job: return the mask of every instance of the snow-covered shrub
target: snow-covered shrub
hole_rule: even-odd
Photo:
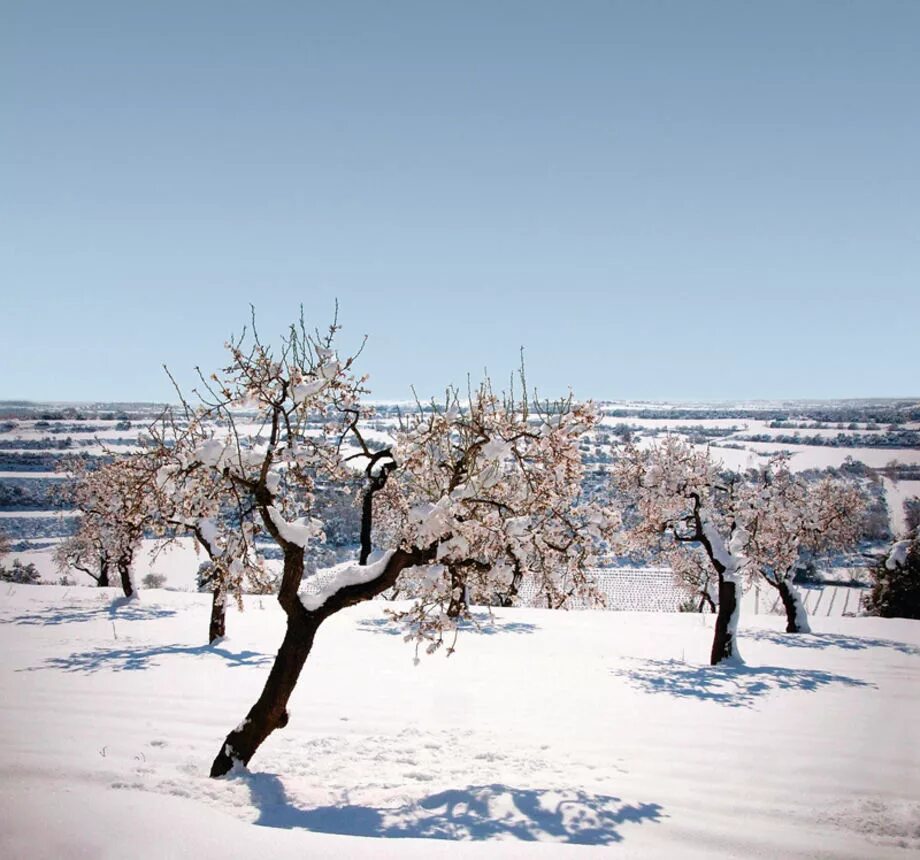
[[[889,554],[870,570],[871,588],[865,599],[865,606],[869,614],[885,617],[894,617],[920,619],[920,535],[915,534],[914,538],[896,543]]]
[[[149,573],[143,577],[142,583],[145,588],[154,589],[162,588],[166,581],[166,576],[162,574]]]
[[[38,571],[33,563],[24,564],[18,559],[14,559],[10,567],[0,564],[0,581],[21,584],[39,584],[40,580],[40,576]]]

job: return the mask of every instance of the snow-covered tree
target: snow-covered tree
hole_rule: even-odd
[[[671,570],[678,588],[688,596],[682,608],[687,611],[703,612],[707,610],[716,613],[717,607],[713,597],[717,592],[718,577],[705,551],[687,546],[680,546],[672,548],[663,548],[659,554],[660,558]]]
[[[107,587],[111,584],[109,576],[112,566],[109,543],[100,530],[84,528],[82,521],[78,525],[78,532],[58,544],[53,553],[53,560],[57,569],[65,574],[71,570],[77,570],[85,574],[95,581],[98,587]]]
[[[150,429],[151,443],[147,456],[149,468],[154,472],[153,483],[157,490],[157,504],[154,526],[169,541],[182,534],[190,534],[208,558],[199,575],[199,589],[210,591],[212,598],[208,635],[208,642],[212,644],[226,635],[226,609],[228,598],[233,598],[241,610],[244,585],[249,591],[270,592],[270,576],[255,548],[255,536],[259,530],[248,495],[236,489],[226,469],[216,468],[213,459],[215,435],[214,425],[207,423],[203,410],[192,421],[179,424],[168,414]]]
[[[133,578],[133,563],[145,531],[150,525],[156,494],[145,458],[139,454],[118,458],[94,467],[79,457],[68,461],[62,467],[72,474],[73,480],[64,492],[70,505],[81,513],[77,534],[64,542],[55,555],[56,564],[63,570],[70,566],[87,573],[101,585],[108,583],[112,567],[118,573],[125,597],[134,597],[137,591]]]
[[[363,381],[351,373],[352,359],[340,360],[333,349],[336,323],[323,335],[307,332],[303,324],[292,327],[277,354],[253,331],[227,344],[231,361],[221,372],[204,379],[196,393],[202,402],[194,410],[186,404],[185,413],[155,432],[160,461],[155,482],[165,498],[160,510],[163,521],[193,532],[214,563],[215,606],[221,606],[218,591],[239,593],[240,578],[261,568],[255,544],[257,536],[272,540],[280,549],[283,561],[278,597],[287,619],[286,633],[261,695],[242,724],[227,737],[211,769],[214,776],[225,774],[237,760],[246,763],[267,735],[287,722],[286,704],[310,650],[319,621],[309,613],[299,598],[307,548],[323,536],[322,524],[312,514],[316,483],[343,481],[352,474],[343,459],[343,444],[361,412],[358,400]]]
[[[735,515],[736,480],[724,477],[708,452],[701,452],[674,435],[644,448],[630,442],[621,451],[614,468],[614,478],[618,489],[630,503],[633,524],[626,534],[627,545],[638,549],[656,551],[671,557],[676,546],[687,545],[702,551],[718,580],[718,608],[710,660],[713,665],[725,660],[740,660],[737,643],[737,628],[743,579],[748,562],[745,553],[749,535]]]
[[[159,487],[167,496],[188,493],[181,474],[208,468],[219,480],[222,493],[236,496],[240,523],[247,523],[243,544],[265,534],[281,549],[284,564],[277,597],[286,615],[286,632],[262,692],[242,722],[227,736],[211,767],[211,776],[223,776],[237,763],[247,764],[267,736],[288,723],[287,705],[321,624],[338,611],[386,592],[408,571],[414,584],[415,607],[399,615],[410,623],[412,635],[434,651],[468,608],[458,605],[453,618],[448,611],[466,589],[477,594],[508,585],[517,577],[537,576],[541,588],[561,601],[571,590],[589,587],[584,574],[590,542],[607,528],[613,518],[601,510],[576,506],[580,469],[577,436],[595,421],[593,409],[568,402],[552,412],[530,414],[524,405],[498,399],[485,385],[464,405],[452,394],[446,409],[421,410],[407,418],[394,448],[372,451],[361,434],[363,380],[352,375],[353,358],[339,360],[334,348],[335,323],[324,336],[308,333],[303,324],[292,329],[277,355],[254,334],[245,349],[241,340],[230,343],[231,364],[205,382],[202,408],[188,411],[183,421],[207,438],[172,444],[174,462],[159,469]],[[360,559],[321,571],[301,588],[308,546],[322,535],[322,524],[312,515],[316,484],[352,486],[355,466],[364,469]],[[374,534],[387,536],[384,550],[373,553],[370,540]],[[257,415],[241,425],[235,409],[244,406]]]
[[[399,581],[403,594],[416,598],[411,609],[395,615],[409,622],[415,639],[427,642],[429,652],[441,646],[446,634],[456,634],[456,620],[468,615],[470,604],[504,602],[516,595],[525,576],[551,607],[561,607],[571,595],[601,600],[586,570],[593,562],[597,542],[610,535],[619,523],[611,512],[579,499],[583,470],[577,440],[597,423],[593,407],[568,400],[536,409],[511,398],[498,398],[486,382],[462,402],[457,391],[449,392],[444,405],[421,408],[403,421],[391,453],[399,468],[376,501],[377,537],[384,546],[436,546],[434,564],[418,567]]]
[[[744,520],[749,537],[745,552],[749,561],[748,572],[758,576],[778,592],[786,614],[788,632],[811,632],[803,601],[793,581],[798,561],[805,552],[811,557],[847,549],[856,545],[863,531],[863,521],[867,504],[864,494],[853,483],[827,478],[811,483],[789,469],[787,457],[781,455],[771,459],[767,466],[746,476],[746,481],[736,494],[735,513]]]

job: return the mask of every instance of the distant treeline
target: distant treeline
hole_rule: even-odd
[[[628,419],[650,419],[663,421],[679,419],[702,420],[720,419],[794,422],[853,423],[887,425],[920,421],[920,401],[897,401],[889,405],[872,405],[862,406],[846,404],[808,407],[800,411],[785,409],[759,409],[724,407],[702,408],[656,408],[630,409],[601,406],[604,416]]]
[[[736,441],[749,442],[762,442],[846,448],[920,448],[920,432],[909,430],[899,430],[880,433],[839,433],[835,435],[803,435],[798,433],[777,435],[771,434],[749,434],[735,437]]]

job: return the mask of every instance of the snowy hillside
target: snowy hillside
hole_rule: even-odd
[[[908,857],[920,849],[920,622],[862,618],[814,618],[815,635],[787,636],[778,617],[743,618],[740,642],[746,668],[707,667],[712,618],[700,615],[503,610],[462,635],[455,655],[423,658],[418,666],[378,601],[342,613],[325,624],[291,703],[291,724],[268,739],[247,772],[216,781],[206,777],[223,735],[243,716],[263,683],[283,629],[283,616],[271,598],[252,597],[228,618],[229,640],[207,648],[208,595],[148,590],[139,602],[113,606],[114,590],[6,585],[0,597],[0,846],[2,857],[590,857]]]

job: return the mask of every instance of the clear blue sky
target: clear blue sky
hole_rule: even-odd
[[[362,366],[379,398],[403,398],[412,383],[425,395],[486,368],[503,381],[525,346],[530,379],[549,395],[572,386],[579,397],[700,399],[920,395],[920,2],[535,2],[123,2],[5,0],[0,8],[0,277],[3,293],[0,399],[165,399],[172,393],[159,365],[165,361],[186,381],[193,365],[218,366],[223,342],[256,304],[263,336],[280,331],[304,303],[308,317],[322,325],[339,297],[346,346],[370,335]]]

